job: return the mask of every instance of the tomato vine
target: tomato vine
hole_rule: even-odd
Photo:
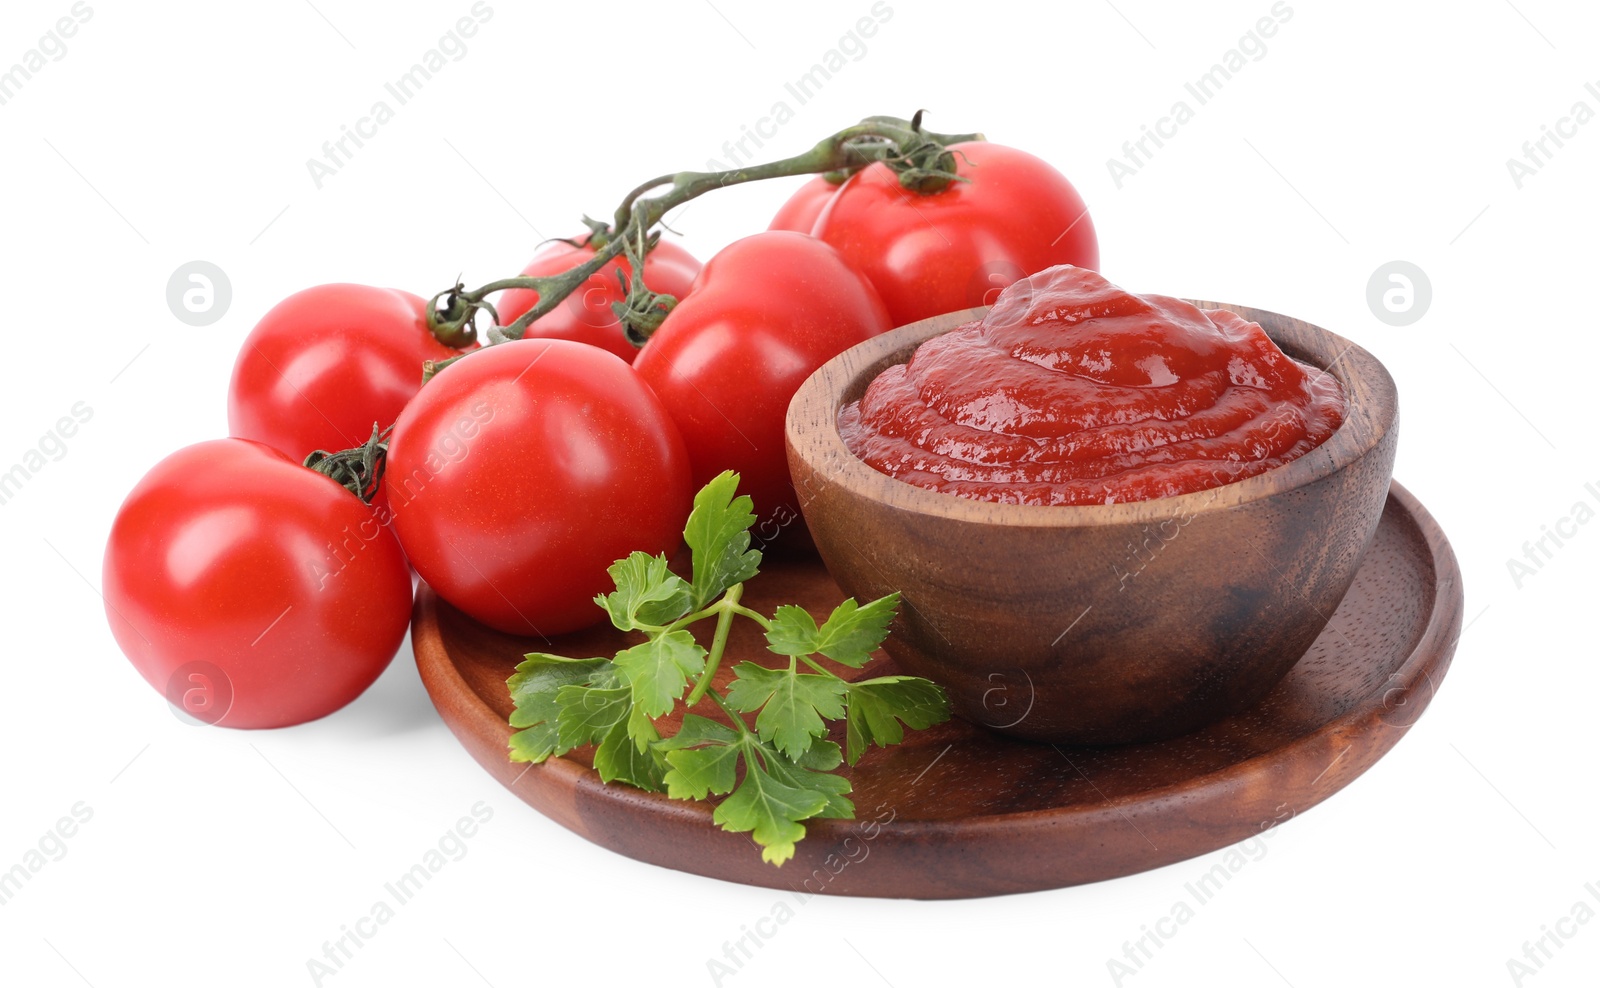
[[[909,120],[888,116],[871,116],[822,140],[807,151],[785,159],[719,172],[680,171],[655,177],[630,190],[617,208],[609,226],[584,218],[591,231],[587,243],[596,248],[592,258],[559,275],[506,277],[469,290],[460,282],[432,297],[427,312],[428,329],[447,346],[464,347],[475,338],[478,313],[485,310],[495,321],[488,331],[490,345],[522,337],[530,326],[618,256],[627,256],[634,273],[627,299],[614,307],[631,340],[641,346],[678,300],[646,289],[642,278],[643,258],[660,236],[655,228],[669,211],[715,189],[767,179],[822,174],[838,179],[880,161],[896,172],[902,186],[920,194],[932,194],[959,180],[949,144],[983,140],[983,134],[941,134],[923,130],[920,110]],[[511,288],[537,291],[538,303],[504,327],[488,296]],[[425,364],[425,380],[449,364],[470,354]]]

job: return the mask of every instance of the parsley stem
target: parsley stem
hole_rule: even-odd
[[[747,611],[737,605],[743,591],[743,583],[738,583],[729,588],[717,603],[706,608],[706,612],[718,611],[718,620],[704,670],[686,701],[686,708],[692,708],[710,689],[713,679],[724,653],[727,639],[735,611]],[[711,693],[715,699],[722,700],[717,694]]]
[[[748,736],[752,734],[742,717],[721,694],[712,690],[709,695],[724,712],[730,720],[730,726],[744,736]]]
[[[731,610],[755,621],[765,630],[770,631],[772,627],[772,621],[760,613],[737,604],[737,599],[735,598],[732,605]]]
[[[697,622],[721,613],[720,601],[681,618],[664,628],[658,630],[673,631],[681,630]],[[640,630],[650,631],[650,628],[641,628]]]
[[[841,676],[812,659],[809,655],[802,655],[798,657],[814,670],[825,675],[830,676],[834,678],[844,680]]]

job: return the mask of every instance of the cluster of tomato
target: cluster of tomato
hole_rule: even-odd
[[[463,356],[430,333],[426,299],[406,292],[346,284],[315,287],[280,302],[249,334],[238,357],[229,393],[230,438],[191,445],[162,461],[132,490],[117,517],[106,548],[104,592],[113,633],[138,670],[175,705],[208,722],[240,727],[280,727],[327,715],[359,695],[387,666],[405,634],[413,593],[407,561],[447,602],[494,628],[522,635],[552,637],[604,618],[591,599],[609,586],[607,566],[633,550],[674,551],[695,490],[722,470],[737,469],[762,519],[798,518],[784,453],[783,424],[788,402],[803,380],[834,355],[895,325],[984,303],[1017,278],[1060,263],[1097,267],[1097,241],[1082,201],[1064,177],[1032,155],[992,143],[952,145],[961,179],[930,195],[906,190],[886,163],[874,163],[839,184],[818,176],[796,192],[765,231],[736,241],[702,265],[670,241],[654,246],[641,274],[648,289],[682,299],[641,350],[629,343],[612,308],[632,271],[620,256],[517,339],[473,350],[422,385],[423,364]],[[310,452],[358,448],[391,422],[382,488],[360,492],[301,464]],[[595,256],[593,241],[547,245],[524,273],[557,275]],[[537,303],[534,292],[515,288],[496,300],[496,314],[507,325]]]

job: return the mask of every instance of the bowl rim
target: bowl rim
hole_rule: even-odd
[[[1025,505],[975,500],[919,487],[883,474],[849,451],[838,431],[838,412],[845,402],[856,399],[883,368],[906,361],[921,342],[984,316],[989,307],[961,310],[909,323],[856,345],[830,359],[804,381],[789,404],[784,432],[791,456],[805,461],[813,474],[860,497],[891,502],[901,510],[948,520],[1033,528],[1066,528],[1158,521],[1222,511],[1316,483],[1362,459],[1394,429],[1399,412],[1395,383],[1383,364],[1365,348],[1320,326],[1278,312],[1230,303],[1182,299],[1201,309],[1227,309],[1259,324],[1285,353],[1322,373],[1332,373],[1344,389],[1346,408],[1342,425],[1322,443],[1293,460],[1243,480],[1171,497],[1090,505]],[[1316,348],[1335,354],[1324,363]],[[803,508],[810,499],[797,491]]]

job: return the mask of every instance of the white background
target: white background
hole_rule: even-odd
[[[791,154],[865,115],[929,109],[934,130],[977,130],[1046,158],[1074,180],[1094,212],[1106,275],[1129,289],[1245,303],[1297,315],[1354,339],[1383,359],[1400,385],[1404,421],[1396,474],[1440,520],[1462,559],[1469,626],[1433,708],[1389,756],[1338,796],[1294,821],[1133,978],[1131,985],[1515,984],[1506,962],[1570,911],[1600,874],[1594,827],[1595,578],[1600,525],[1585,526],[1518,588],[1506,564],[1600,485],[1594,450],[1597,123],[1588,124],[1518,189],[1505,163],[1600,86],[1599,14],[1592,4],[1491,0],[1446,4],[1291,1],[1293,19],[1120,190],[1105,163],[1158,118],[1271,8],[1270,0],[1194,4],[1091,0],[1050,6],[891,2],[891,20],[803,107],[784,90],[869,12],[870,0],[564,5],[494,1],[487,27],[319,191],[305,167],[471,8],[470,0],[119,4],[91,0],[92,18],[0,111],[0,259],[8,287],[0,469],[11,466],[80,400],[94,417],[0,513],[6,630],[0,868],[10,868],[77,802],[94,816],[0,913],[0,979],[13,985],[309,985],[309,960],[480,800],[494,818],[328,985],[712,984],[705,962],[771,909],[777,894],[658,869],[597,849],[524,807],[473,763],[434,714],[405,646],[386,676],[344,712],[300,728],[251,734],[185,726],[135,673],[109,637],[97,591],[104,537],[119,500],[145,470],[178,446],[225,434],[224,393],[235,350],[259,314],[296,289],[342,279],[431,292],[514,273],[544,237],[571,234],[645,176],[703,165],[783,99],[797,112],[762,155]],[[1216,855],[1093,886],[989,900],[935,903],[814,898],[728,984],[1113,984],[1106,962],[1169,910]],[[763,226],[791,186],[734,190],[697,202],[674,223],[698,257]],[[230,310],[214,326],[188,328],[167,310],[165,284],[178,265],[200,258],[221,266],[234,286]],[[1419,264],[1432,280],[1433,305],[1415,325],[1391,328],[1368,311],[1367,278],[1394,258]],[[0,11],[0,69],[22,56],[71,6],[70,0],[9,0]],[[1591,985],[1600,966],[1600,922],[1586,924],[1525,985]]]

